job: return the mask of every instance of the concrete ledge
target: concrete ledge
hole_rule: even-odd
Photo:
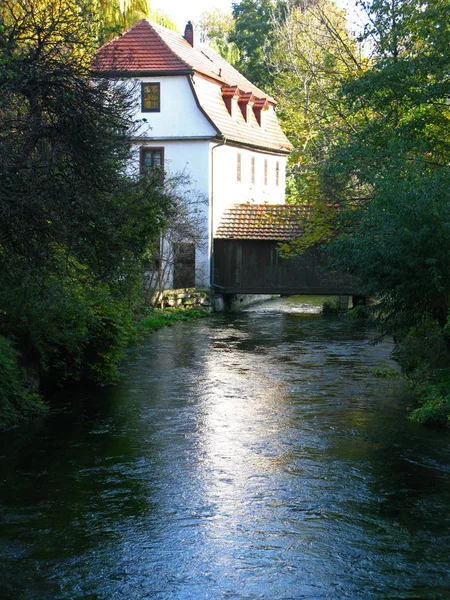
[[[234,312],[252,305],[268,301],[278,296],[268,294],[219,294],[214,296],[213,300],[214,312]]]

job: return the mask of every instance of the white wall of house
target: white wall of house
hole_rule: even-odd
[[[133,163],[139,165],[141,148],[164,148],[164,170],[168,177],[181,181],[177,188],[178,192],[184,196],[195,216],[201,220],[204,233],[204,241],[196,251],[196,287],[202,289],[209,289],[211,242],[209,234],[210,230],[210,169],[209,165],[210,155],[210,141],[192,140],[179,141],[167,140],[160,140],[144,141],[133,146]],[[169,287],[173,286],[170,278],[170,283]]]
[[[134,90],[136,97],[136,110],[134,118],[139,121],[146,119],[147,123],[142,123],[136,133],[136,137],[151,138],[161,138],[182,137],[187,138],[212,137],[217,133],[212,125],[198,107],[190,86],[188,78],[184,76],[172,76],[168,77],[141,77]],[[160,83],[160,112],[141,112],[141,82]]]
[[[133,147],[133,170],[139,174],[140,148],[162,148],[164,152],[164,170],[169,177],[187,178],[183,188],[180,184],[180,192],[184,193],[203,222],[205,241],[196,251],[196,288],[205,289],[210,287],[210,260],[212,249],[212,232],[216,230],[224,210],[229,205],[234,203],[283,204],[285,196],[285,178],[286,156],[248,149],[212,141],[217,132],[198,107],[186,75],[165,77],[144,77],[138,80],[134,89],[137,107],[135,115],[136,120],[146,119],[146,123],[140,124],[136,135],[136,143]],[[160,112],[141,112],[141,82],[160,83]],[[168,279],[168,287],[174,287],[171,274]],[[238,156],[240,156],[240,181],[238,175]],[[218,93],[215,84],[213,92]]]
[[[216,231],[225,208],[231,204],[237,203],[274,204],[284,204],[285,198],[285,179],[286,157],[238,147],[225,144],[218,146],[212,150],[213,178],[213,200],[214,204],[213,217],[213,230]]]

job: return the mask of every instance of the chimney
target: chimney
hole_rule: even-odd
[[[194,45],[194,35],[193,26],[190,20],[188,22],[185,28],[184,36],[183,36],[186,41],[193,47]]]

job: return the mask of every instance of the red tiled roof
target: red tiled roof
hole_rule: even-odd
[[[235,204],[225,210],[214,238],[229,239],[270,240],[285,241],[297,239],[302,235],[304,224],[310,210],[308,206],[289,205],[247,204]]]
[[[134,71],[183,71],[188,72],[192,70],[191,66],[186,63],[170,49],[156,32],[154,27],[146,19],[137,23],[129,29],[121,36],[113,39],[100,47],[93,65],[95,71],[119,72]]]
[[[93,64],[93,70],[104,72],[159,72],[181,71],[201,73],[219,81],[223,84],[236,85],[247,91],[252,91],[257,97],[266,96],[264,92],[250,82],[216,52],[207,46],[199,44],[190,45],[180,34],[145,19],[137,23],[120,36],[113,39],[105,44],[98,50],[97,57]]]
[[[216,52],[207,46],[196,44],[192,47],[181,35],[144,19],[136,24],[119,37],[115,38],[101,47],[93,64],[93,71],[122,74],[131,73],[137,76],[150,73],[155,76],[159,73],[195,74],[194,81],[196,77],[207,77],[217,82],[217,85],[194,85],[193,88],[201,108],[211,120],[219,133],[230,141],[248,144],[277,151],[288,152],[293,149],[291,144],[282,131],[273,108],[276,102],[249,81]],[[222,88],[234,87],[243,94],[253,94],[254,100],[262,105],[265,98],[271,103],[271,110],[263,110],[263,125],[259,125],[252,111],[249,111],[249,123],[245,121],[239,108],[233,116],[228,113],[222,95]]]

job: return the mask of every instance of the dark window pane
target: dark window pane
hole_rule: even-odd
[[[141,151],[141,173],[145,174],[149,174],[152,170],[157,169],[162,169],[164,165],[163,162],[163,149],[161,148],[156,149],[150,148],[142,148]]]
[[[160,83],[142,83],[142,111],[160,112]]]

